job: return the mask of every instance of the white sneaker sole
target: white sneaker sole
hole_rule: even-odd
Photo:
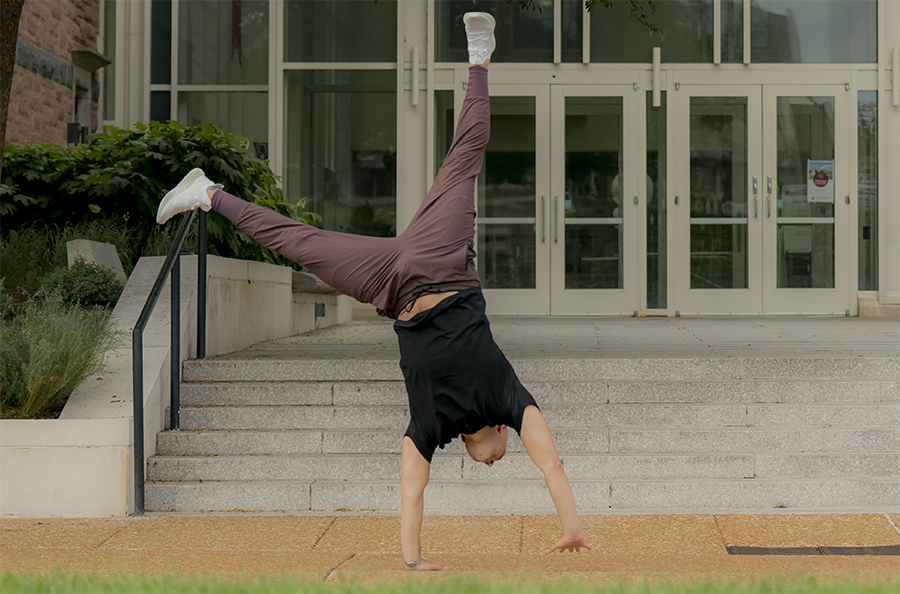
[[[166,210],[173,200],[184,192],[188,191],[193,184],[200,178],[206,176],[201,168],[194,168],[177,184],[175,188],[166,193],[158,208],[157,217],[157,223],[161,225],[175,215],[183,211],[167,213]]]
[[[490,13],[484,12],[474,12],[470,13],[466,13],[463,18],[464,24],[467,24],[471,18],[485,17],[489,20],[491,24],[492,41],[491,56],[496,49],[496,38],[494,33],[496,26],[496,20]]]

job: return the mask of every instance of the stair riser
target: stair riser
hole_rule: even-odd
[[[812,380],[873,381],[897,382],[900,377],[900,358],[828,359],[799,358],[761,359],[720,358],[716,359],[518,359],[510,361],[523,383],[538,382],[579,382],[621,380],[657,381],[790,380],[801,378]],[[306,360],[302,361],[254,360],[211,360],[207,361],[185,361],[183,369],[183,382],[222,381],[399,381],[403,378],[396,360]]]
[[[572,428],[595,429],[625,427],[783,427],[900,427],[900,406],[885,404],[834,405],[830,404],[752,405],[633,404],[603,404],[598,405],[565,406],[549,405],[541,408],[550,427],[556,429]],[[181,427],[186,430],[263,429],[405,429],[409,422],[408,410],[401,406],[365,406],[343,407],[321,406],[218,406],[196,407],[183,406],[181,410]]]
[[[900,498],[900,481],[839,481],[822,480],[800,481],[707,481],[571,482],[578,510],[583,514],[613,510],[705,510],[748,509],[771,510],[777,508],[854,509],[895,508]],[[400,502],[400,482],[257,481],[228,483],[147,483],[147,511],[212,512],[363,512],[367,511],[398,512]],[[542,480],[495,482],[435,482],[427,487],[425,513],[555,513],[552,501]]]
[[[692,403],[696,404],[807,403],[887,403],[900,404],[900,383],[871,381],[821,381],[797,379],[780,381],[659,381],[533,382],[525,385],[541,406],[611,403]],[[403,382],[362,382],[243,382],[183,383],[181,391],[181,401],[184,406],[239,405],[407,405],[408,399]]]
[[[882,429],[700,429],[683,430],[632,428],[628,429],[572,430],[551,430],[558,451],[562,454],[582,454],[591,453],[668,454],[705,453],[714,454],[748,453],[855,452],[897,452],[896,430]],[[199,431],[166,432],[159,434],[157,454],[170,456],[178,455],[309,454],[399,454],[404,431],[397,430],[322,431]],[[465,454],[464,446],[458,439],[437,453]],[[512,453],[525,451],[518,437],[511,431],[507,451]]]
[[[900,454],[764,455],[741,454],[737,455],[683,455],[679,456],[647,455],[564,455],[562,460],[568,474],[581,480],[638,479],[673,480],[684,479],[807,478],[889,478],[895,476],[900,464]],[[309,480],[349,480],[356,481],[395,480],[400,474],[400,458],[397,454],[362,456],[241,456],[203,457],[155,457],[149,461],[148,480],[161,481]],[[468,479],[488,481],[529,479],[538,480],[543,476],[526,454],[510,454],[490,468],[465,456],[438,455],[431,461],[431,481]]]

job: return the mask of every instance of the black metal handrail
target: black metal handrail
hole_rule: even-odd
[[[180,259],[182,246],[196,212],[192,211],[185,216],[153,286],[132,333],[133,345],[133,413],[134,457],[134,517],[143,516],[145,506],[144,489],[145,479],[144,456],[143,379],[143,333],[162,290],[167,275],[171,274],[171,348],[170,352],[171,372],[170,430],[179,430],[180,421]],[[199,220],[198,255],[197,358],[202,360],[206,354],[206,288],[207,266],[206,258],[208,213],[201,211]]]

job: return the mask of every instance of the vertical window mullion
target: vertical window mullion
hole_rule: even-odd
[[[171,73],[170,119],[174,120],[178,120],[179,116],[178,111],[178,84],[179,44],[179,5],[181,0],[172,0],[171,31],[171,64],[170,69]]]

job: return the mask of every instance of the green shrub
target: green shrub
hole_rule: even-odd
[[[74,388],[85,378],[101,369],[105,353],[112,345],[115,335],[110,320],[109,312],[103,309],[87,310],[52,299],[42,302],[32,301],[24,306],[24,312],[7,324],[0,324],[0,411],[3,417],[28,418],[55,416],[62,407]]]
[[[32,293],[39,289],[43,278],[50,272],[67,266],[67,242],[76,239],[82,239],[110,243],[116,246],[125,273],[130,275],[138,249],[136,235],[122,218],[85,220],[75,224],[67,224],[61,227],[40,225],[32,223],[20,229],[9,231],[4,237],[0,237],[0,262],[7,287],[15,286]]]
[[[292,205],[277,186],[277,178],[266,163],[248,153],[249,139],[225,132],[211,124],[188,128],[176,122],[139,124],[134,131],[110,127],[106,133],[93,135],[89,143],[78,147],[65,147],[48,144],[11,145],[6,147],[0,201],[0,212],[5,230],[20,229],[35,222],[62,227],[71,222],[117,217],[131,225],[138,251],[132,257],[144,255],[143,249],[154,232],[156,209],[165,192],[176,184],[192,167],[201,167],[211,179],[224,184],[228,191],[241,198],[270,208],[284,215],[313,224],[321,218],[303,211],[304,203]],[[210,251],[220,255],[290,265],[289,261],[258,245],[218,214],[212,212],[209,223]],[[166,227],[177,227],[182,219],[176,216]]]
[[[92,263],[88,263],[79,258],[71,267],[57,268],[44,277],[37,296],[42,299],[57,299],[67,304],[75,304],[84,306],[93,305],[109,305],[115,301],[121,292],[122,288],[114,273],[111,269]]]

